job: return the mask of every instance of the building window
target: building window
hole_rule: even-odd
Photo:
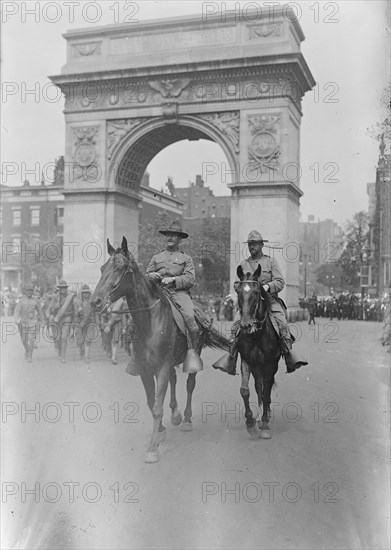
[[[384,285],[385,287],[389,285],[390,283],[390,276],[391,266],[391,262],[386,261],[384,264]]]
[[[35,207],[36,208],[31,208],[31,225],[35,226],[39,225],[40,221],[40,209]]]
[[[21,241],[20,235],[12,235],[11,238],[13,246],[13,253],[16,254],[20,253],[20,249]]]
[[[13,209],[12,214],[13,212],[13,226],[20,226],[21,224],[21,210],[19,209]]]
[[[57,224],[59,225],[64,223],[64,209],[63,207],[59,207],[58,209],[57,207]]]

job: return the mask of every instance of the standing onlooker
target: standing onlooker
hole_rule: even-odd
[[[215,300],[214,303],[215,312],[216,316],[216,320],[219,321],[220,319],[221,300],[220,296],[219,295]]]
[[[309,315],[309,319],[308,324],[310,325],[312,320],[314,325],[316,324],[315,317],[317,306],[317,298],[315,294],[313,294],[311,298],[308,301],[307,308]]]

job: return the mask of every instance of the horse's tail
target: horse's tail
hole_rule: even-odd
[[[203,347],[208,347],[221,349],[227,351],[229,350],[230,343],[228,339],[212,325],[209,318],[198,303],[194,302],[194,308],[196,321],[202,331],[203,335]]]

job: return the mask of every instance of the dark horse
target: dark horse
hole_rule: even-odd
[[[279,338],[270,319],[270,298],[258,280],[262,270],[259,264],[254,274],[248,273],[244,274],[242,267],[238,267],[237,272],[240,282],[235,285],[238,296],[238,305],[241,316],[238,348],[241,358],[241,367],[242,381],[240,390],[245,406],[246,427],[250,435],[268,439],[272,438],[269,426],[271,395],[271,391],[275,381],[274,377],[278,369],[278,364],[281,354],[279,343]],[[259,407],[263,406],[262,422],[260,427],[254,418],[249,403],[249,385],[250,373],[254,378]]]
[[[158,284],[149,280],[143,273],[127,248],[127,241],[124,236],[120,247],[116,251],[107,240],[109,259],[101,268],[101,277],[91,299],[91,303],[97,311],[104,311],[113,303],[124,295],[136,327],[136,336],[133,343],[133,359],[138,366],[147,397],[147,401],[153,417],[153,430],[145,461],[150,462],[157,462],[159,458],[158,446],[166,434],[166,429],[162,424],[164,400],[169,381],[171,389],[170,407],[172,412],[170,421],[175,425],[182,424],[182,429],[188,431],[192,429],[191,417],[192,413],[191,405],[192,395],[195,385],[196,373],[189,374],[187,381],[187,402],[182,423],[182,416],[178,409],[175,391],[176,383],[176,373],[174,367],[183,363],[187,349],[187,338],[179,329],[175,321],[168,298]],[[208,346],[228,350],[230,341],[210,325],[205,315],[196,309],[196,319],[201,331],[197,352],[200,353],[203,347]]]

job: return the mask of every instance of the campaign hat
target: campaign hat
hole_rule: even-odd
[[[268,240],[263,238],[261,234],[256,230],[251,230],[249,234],[248,235],[247,241],[243,241],[246,243],[253,242],[268,242]]]
[[[188,238],[188,234],[182,231],[182,226],[180,221],[178,220],[174,220],[169,227],[163,230],[161,230],[158,232],[166,236],[171,234],[178,235],[183,239],[184,239]]]

